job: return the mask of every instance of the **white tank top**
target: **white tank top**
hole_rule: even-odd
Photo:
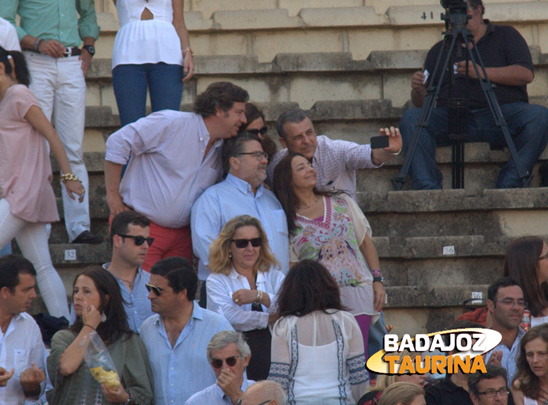
[[[121,27],[116,35],[113,49],[112,66],[113,70],[118,64],[139,64],[163,62],[167,64],[183,65],[183,59],[179,37],[172,23],[173,17],[172,0],[118,0],[116,6]],[[155,17],[151,20],[140,20],[141,15],[146,7]]]

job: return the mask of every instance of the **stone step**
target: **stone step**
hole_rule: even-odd
[[[220,3],[210,17],[199,11],[189,11],[185,13],[185,22],[190,32],[191,42],[198,55],[257,55],[260,61],[272,60],[276,54],[284,52],[306,53],[311,52],[334,52],[349,51],[359,59],[364,59],[372,50],[424,49],[440,39],[444,24],[440,17],[443,8],[435,2],[417,5],[403,5],[399,2],[381,10],[371,5],[360,5],[352,7],[326,7],[322,4],[318,7],[301,9],[297,15],[292,15],[286,8],[223,10]],[[537,32],[546,30],[548,11],[543,2],[522,2],[490,4],[487,8],[486,17],[496,22],[514,25],[520,30],[530,45],[536,45],[548,50],[548,40]],[[114,6],[109,7],[98,14],[99,23],[102,28],[101,39],[97,44],[97,55],[102,58],[111,56],[115,32],[119,29]]]
[[[253,101],[266,103],[295,102],[308,109],[318,100],[331,100],[336,102],[340,100],[389,99],[396,107],[403,107],[409,100],[410,88],[409,81],[413,72],[420,69],[425,58],[426,51],[411,50],[407,51],[374,51],[364,61],[353,58],[350,52],[331,53],[279,54],[270,62],[260,63],[256,56],[196,56],[196,78],[187,83],[183,92],[183,104],[191,104],[198,93],[202,91],[213,81],[228,80],[247,89]],[[111,59],[95,59],[88,75],[87,105],[109,107],[117,114],[117,108],[111,82]],[[539,47],[531,47],[536,73],[536,79],[528,88],[531,97],[544,97],[548,92],[548,54],[541,54]]]

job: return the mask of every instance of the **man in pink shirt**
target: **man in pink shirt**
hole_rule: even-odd
[[[212,84],[201,94],[197,96],[192,113],[168,110],[159,111],[126,126],[111,135],[106,144],[105,176],[107,197],[111,218],[123,210],[132,209],[151,219],[150,235],[156,241],[149,249],[143,267],[146,271],[160,259],[172,256],[182,256],[191,260],[192,250],[189,224],[192,205],[205,189],[217,182],[222,176],[221,152],[223,139],[235,136],[242,124],[246,123],[245,105],[249,97],[247,91],[229,82],[217,82]],[[128,164],[125,176],[121,179],[122,166]]]

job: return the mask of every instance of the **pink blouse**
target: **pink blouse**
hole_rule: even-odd
[[[25,85],[14,85],[9,87],[3,99],[0,103],[0,198],[4,198],[9,202],[11,213],[15,216],[29,222],[42,222],[47,223],[59,220],[55,196],[51,185],[52,179],[52,169],[45,137],[34,128],[24,117],[32,106],[39,106],[37,99]]]

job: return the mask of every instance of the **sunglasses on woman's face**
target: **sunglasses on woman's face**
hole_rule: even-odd
[[[246,131],[255,135],[259,135],[264,136],[267,132],[268,128],[265,126],[261,127],[263,128],[257,129],[247,129]]]
[[[150,237],[137,236],[133,235],[117,235],[123,238],[129,238],[133,239],[136,246],[140,246],[144,244],[145,240],[147,242],[148,246],[151,246],[154,241],[154,238]]]
[[[232,242],[234,242],[237,248],[242,249],[247,247],[250,242],[253,247],[258,247],[262,245],[262,239],[260,238],[254,238],[252,239],[233,239]]]
[[[233,356],[226,358],[224,361],[229,367],[231,367],[235,366],[237,361],[240,356]],[[223,366],[223,360],[213,358],[211,362],[211,364],[215,369],[219,369]]]

